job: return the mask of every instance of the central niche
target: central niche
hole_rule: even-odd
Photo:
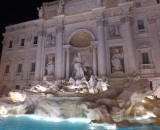
[[[91,35],[86,32],[78,32],[74,35],[73,35],[71,39],[69,44],[74,47],[76,47],[81,48],[90,46],[92,39],[92,37],[90,36]]]

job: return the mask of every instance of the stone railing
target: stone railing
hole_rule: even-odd
[[[10,74],[11,73],[3,73],[5,74],[3,75],[8,77]]]
[[[140,69],[153,69],[154,68],[153,64],[140,64]]]

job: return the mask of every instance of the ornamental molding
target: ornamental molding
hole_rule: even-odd
[[[95,17],[90,13],[86,13],[86,14],[71,16],[65,17],[64,22],[65,26],[67,24],[71,24],[78,23],[82,22],[95,20]]]
[[[95,18],[99,17],[100,18],[104,17],[103,16],[104,10],[105,12],[105,7],[101,7],[101,8],[92,9],[92,13]]]
[[[56,20],[56,18],[53,19],[55,20],[51,20],[47,21],[45,25],[43,26],[46,28],[48,28],[60,26],[64,24],[64,25],[78,23],[89,21],[93,21],[97,19],[107,18],[114,17],[118,17],[123,15],[123,14],[120,8],[116,7],[113,9],[109,9],[103,10],[103,14],[102,11],[93,11],[92,9],[92,12],[88,12],[81,14],[79,14],[71,16],[65,16],[64,19],[63,23],[59,23],[60,21],[61,20]]]

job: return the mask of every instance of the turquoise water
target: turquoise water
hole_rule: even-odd
[[[103,124],[88,124],[88,121],[83,119],[71,119],[67,120],[53,119],[48,119],[42,118],[44,119],[34,116],[9,116],[5,117],[0,117],[0,130],[160,130],[160,127],[153,126],[151,127],[143,126],[145,127],[130,127],[120,128],[116,128],[115,125]]]

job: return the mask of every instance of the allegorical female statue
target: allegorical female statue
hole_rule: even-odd
[[[55,71],[55,64],[53,58],[54,57],[49,57],[48,60],[48,62],[46,66],[47,71],[47,75],[54,75]]]
[[[44,11],[42,7],[38,8],[40,7],[37,8],[39,19],[42,19],[44,14]]]
[[[116,49],[116,52],[111,59],[111,63],[113,68],[112,70],[113,72],[118,71],[123,71],[123,66],[122,62],[123,58],[123,52],[120,53],[118,49]]]
[[[73,78],[77,80],[77,79],[81,79],[84,78],[84,72],[86,72],[86,68],[84,66],[84,62],[85,62],[83,58],[82,58],[80,53],[78,52],[76,57],[75,57],[73,61],[74,67],[73,73],[72,74]]]

